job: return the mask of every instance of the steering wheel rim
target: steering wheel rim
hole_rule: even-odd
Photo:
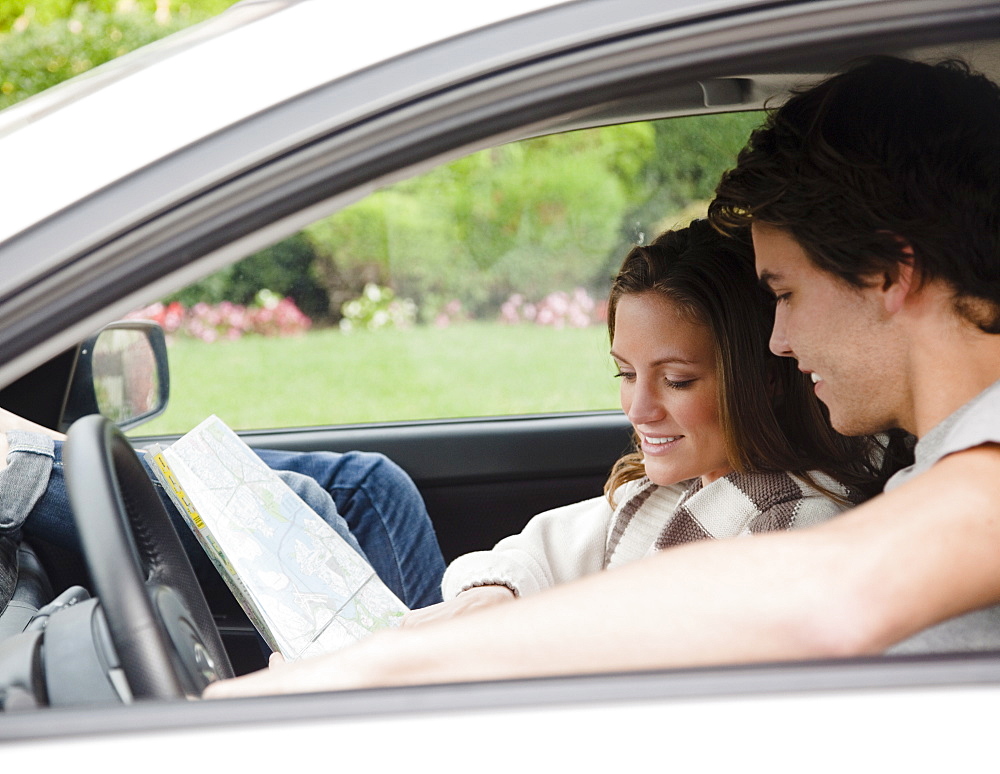
[[[68,431],[64,451],[66,486],[91,577],[123,670],[135,698],[177,699],[199,694],[205,685],[218,677],[231,677],[233,672],[212,615],[184,549],[139,457],[121,431],[102,415],[91,415],[77,420]]]

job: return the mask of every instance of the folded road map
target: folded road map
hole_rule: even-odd
[[[148,450],[152,468],[247,614],[271,648],[290,660],[316,655],[343,647],[379,629],[398,625],[407,608],[379,578],[366,560],[287,486],[231,429],[213,415],[173,444]]]

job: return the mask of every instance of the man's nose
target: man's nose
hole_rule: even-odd
[[[787,328],[785,320],[785,315],[779,303],[775,311],[774,321],[772,329],[772,333],[769,342],[769,347],[773,354],[786,357],[793,357],[794,354],[787,340]]]

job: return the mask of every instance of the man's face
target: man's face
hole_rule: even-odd
[[[756,222],[752,228],[757,274],[776,297],[775,320],[769,347],[776,355],[796,358],[800,369],[811,376],[817,397],[829,408],[831,422],[835,429],[846,435],[870,434],[898,426],[898,412],[903,366],[879,285],[858,289],[814,265],[798,242],[787,231]]]

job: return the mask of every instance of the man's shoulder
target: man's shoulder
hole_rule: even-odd
[[[983,492],[991,492],[995,495],[1000,495],[1000,441],[987,441],[962,448],[943,455],[921,476],[934,481],[941,494],[945,496],[956,496],[960,493]],[[990,500],[991,510],[1000,509],[1000,500],[995,496]]]
[[[990,444],[1000,444],[1000,381],[997,381],[966,404],[953,415],[954,419],[937,440],[936,448],[930,450],[935,457],[931,464],[947,456]]]
[[[997,381],[959,408],[919,440],[915,449],[915,461],[913,465],[898,472],[886,485],[887,490],[894,488],[928,470],[946,457],[989,444],[1000,444],[1000,381]]]

